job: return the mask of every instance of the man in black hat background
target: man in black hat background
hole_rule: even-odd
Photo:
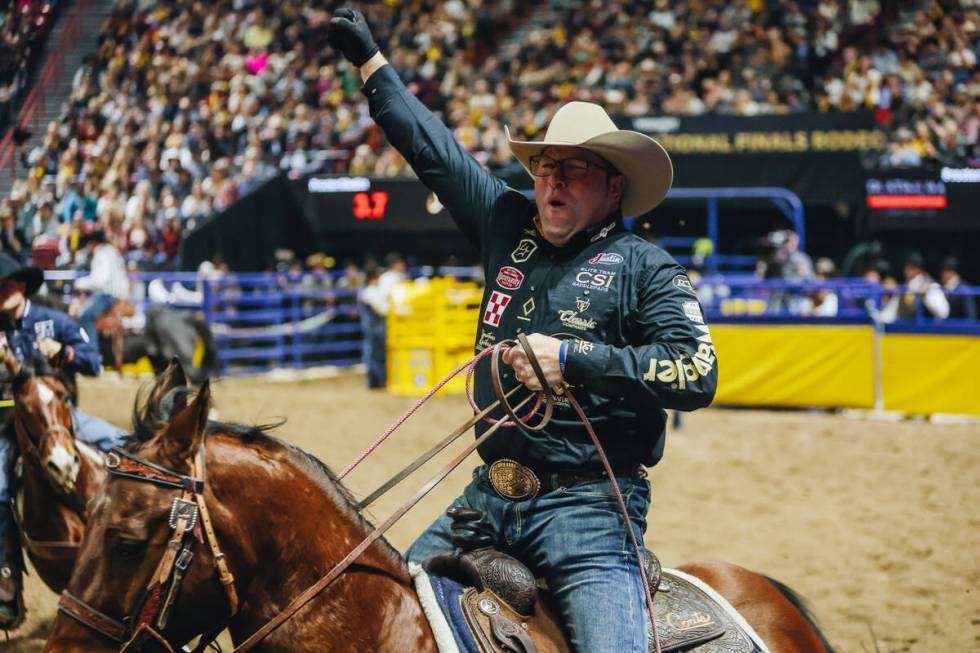
[[[10,352],[24,363],[35,363],[42,360],[59,365],[66,371],[91,376],[101,374],[102,366],[98,349],[83,330],[63,312],[33,303],[30,299],[43,284],[43,273],[39,268],[24,266],[5,254],[0,253],[0,353]],[[14,446],[14,439],[5,426],[0,432],[0,630],[14,627],[22,615],[18,614],[16,599],[9,600],[21,590],[19,556],[15,555],[18,545],[10,508],[7,461],[9,452]],[[120,443],[124,430],[72,407],[74,430],[77,438],[106,450]]]

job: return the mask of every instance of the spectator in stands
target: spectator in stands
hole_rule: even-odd
[[[91,266],[89,275],[77,279],[73,285],[76,290],[88,293],[88,297],[77,311],[79,325],[89,337],[94,340],[98,337],[95,325],[96,320],[121,300],[129,298],[129,280],[124,261],[118,249],[108,242],[104,231],[96,231],[83,238],[82,247],[91,250]]]
[[[367,283],[359,295],[362,308],[362,325],[364,333],[364,357],[367,368],[367,384],[369,388],[384,388],[386,384],[386,334],[385,323],[390,307],[391,293],[397,283],[405,280],[407,267],[400,255],[391,252],[386,258],[386,269],[382,272],[376,268],[367,272]]]
[[[833,288],[823,287],[810,293],[811,307],[807,313],[815,317],[835,317],[839,309],[839,298]],[[823,257],[817,260],[815,266],[815,278],[818,282],[832,280],[836,275],[836,267],[831,259]]]
[[[906,293],[893,295],[882,309],[882,320],[887,323],[896,319],[909,320],[916,320],[923,318],[942,320],[949,316],[950,306],[942,287],[925,271],[922,255],[913,251],[905,260],[904,269]]]
[[[0,217],[2,221],[0,228],[0,247],[4,253],[21,263],[26,263],[30,253],[30,245],[26,237],[16,223],[18,218],[10,206],[5,206]]]
[[[977,310],[976,295],[969,294],[959,274],[959,261],[953,257],[948,257],[944,261],[941,273],[941,279],[949,306],[949,319],[956,319],[977,320]]]
[[[793,230],[776,230],[767,235],[766,244],[768,253],[762,264],[761,269],[763,278],[790,281],[800,281],[812,279],[814,275],[813,264],[809,255],[799,249],[799,237]],[[788,288],[774,289],[770,294],[767,308],[769,312],[783,312],[788,311],[794,314],[805,313],[809,299]]]

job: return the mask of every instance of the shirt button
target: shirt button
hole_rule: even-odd
[[[535,287],[533,286],[531,286],[530,289],[532,292],[535,291]]]
[[[588,295],[589,295],[590,291],[589,290],[585,290],[584,289],[583,294]]]
[[[517,333],[521,333],[522,332],[522,328],[518,327],[516,331]]]

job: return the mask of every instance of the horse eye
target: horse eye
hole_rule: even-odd
[[[139,554],[146,548],[148,541],[121,536],[116,536],[111,544],[110,549],[114,554],[121,556],[133,556]]]

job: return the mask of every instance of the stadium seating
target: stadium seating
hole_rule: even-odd
[[[880,3],[876,0],[797,2],[781,0],[622,1],[600,13],[584,2],[497,2],[474,5],[457,0],[449,2],[361,2],[392,64],[426,104],[438,111],[480,161],[502,173],[514,168],[503,137],[503,120],[521,137],[535,138],[559,104],[572,99],[594,100],[625,116],[716,113],[733,115],[871,109],[894,137],[880,164],[913,165],[928,160],[957,165],[976,161],[980,83],[973,50],[980,23],[977,11],[945,10],[946,3]],[[357,76],[325,43],[323,24],[329,14],[302,0],[263,5],[254,3],[120,2],[100,33],[98,56],[76,75],[73,96],[62,121],[49,124],[43,143],[26,154],[28,169],[0,210],[15,214],[23,236],[47,253],[57,240],[59,266],[72,265],[78,234],[99,224],[135,266],[151,269],[172,264],[180,234],[203,216],[230,205],[271,175],[326,172],[391,176],[412,175],[402,158],[387,145],[369,118]]]

